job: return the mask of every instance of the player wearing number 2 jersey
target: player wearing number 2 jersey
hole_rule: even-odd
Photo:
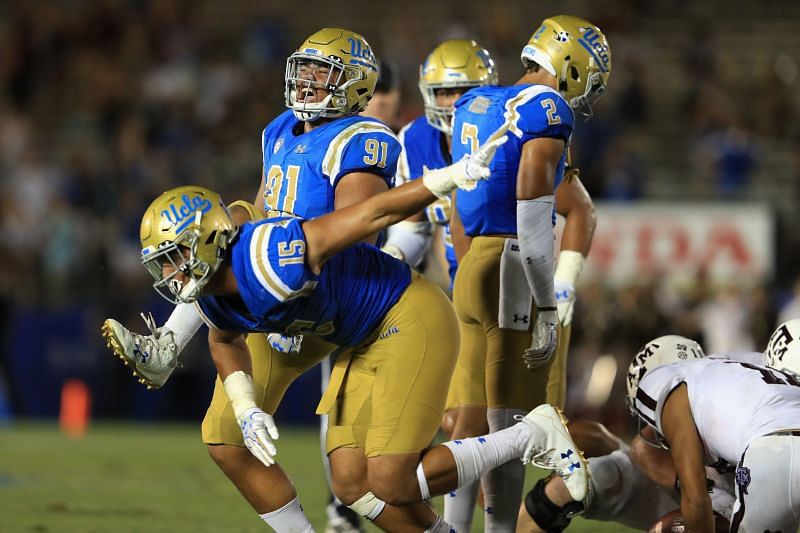
[[[506,117],[511,120],[509,139],[492,162],[492,181],[480,184],[474,191],[456,193],[456,211],[461,224],[453,223],[454,236],[460,225],[466,235],[474,238],[458,268],[454,286],[454,299],[462,340],[456,375],[475,384],[460,387],[464,390],[484,386],[489,428],[493,432],[513,424],[514,417],[545,401],[549,362],[556,348],[557,328],[553,251],[554,191],[564,176],[566,153],[575,123],[573,110],[589,115],[592,103],[604,90],[611,66],[609,49],[601,30],[586,20],[568,16],[556,16],[543,21],[521,53],[526,72],[514,86],[473,88],[456,102],[453,129],[453,161],[476,149]],[[513,530],[521,495],[524,471],[511,462],[483,478],[487,530]],[[462,406],[473,402],[462,398]],[[534,373],[524,371],[526,364]]]

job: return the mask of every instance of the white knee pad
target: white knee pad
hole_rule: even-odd
[[[385,502],[379,499],[371,492],[368,492],[348,507],[360,515],[372,521],[378,517],[385,507]]]

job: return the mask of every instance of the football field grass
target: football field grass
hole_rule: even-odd
[[[228,532],[254,532],[268,530],[225,477],[210,460],[200,440],[199,427],[184,425],[95,424],[81,440],[65,437],[54,424],[16,423],[0,427],[0,532]],[[278,444],[279,460],[294,481],[305,509],[317,531],[324,532],[324,509],[327,497],[327,489],[322,472],[317,433],[315,429],[283,426]],[[616,532],[629,530],[617,524],[593,522],[576,519],[569,531],[582,532]],[[529,469],[527,487],[541,474]],[[474,531],[482,531],[482,523],[475,523]],[[439,509],[442,503],[438,497],[434,503]]]

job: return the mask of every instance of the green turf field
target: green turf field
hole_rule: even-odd
[[[255,532],[267,529],[208,457],[199,439],[199,427],[163,425],[96,424],[85,438],[77,440],[64,437],[53,424],[14,424],[0,427],[0,532],[221,532]],[[278,447],[280,461],[294,481],[305,509],[318,532],[324,531],[324,508],[327,492],[320,464],[317,431],[283,426]],[[607,532],[630,531],[618,525],[575,520],[570,531]],[[475,531],[482,530],[481,524],[476,524]]]

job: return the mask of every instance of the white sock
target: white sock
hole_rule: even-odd
[[[313,533],[314,529],[303,511],[298,498],[295,498],[276,511],[259,515],[272,529],[278,532],[290,531],[294,532]]]
[[[455,529],[449,524],[444,520],[441,517],[437,516],[433,524],[423,533],[454,533],[458,530]]]
[[[472,525],[479,487],[479,482],[471,482],[444,496],[444,521],[452,525],[457,532],[468,532],[472,530]]]
[[[182,351],[203,324],[203,321],[195,307],[194,304],[180,303],[175,308],[170,316],[164,325],[168,329],[173,333],[173,337],[176,344],[178,353]]]
[[[460,487],[480,479],[484,473],[513,459],[518,459],[522,457],[531,434],[530,426],[521,422],[503,430],[479,437],[455,440],[443,443],[451,452],[457,465],[458,475],[458,486]]]
[[[524,467],[521,462],[512,460],[489,471],[482,478],[485,506],[485,532],[515,531],[520,504],[525,474]],[[496,433],[516,424],[514,420],[514,415],[525,415],[524,411],[514,409],[488,408],[487,413],[487,419],[491,433]]]

